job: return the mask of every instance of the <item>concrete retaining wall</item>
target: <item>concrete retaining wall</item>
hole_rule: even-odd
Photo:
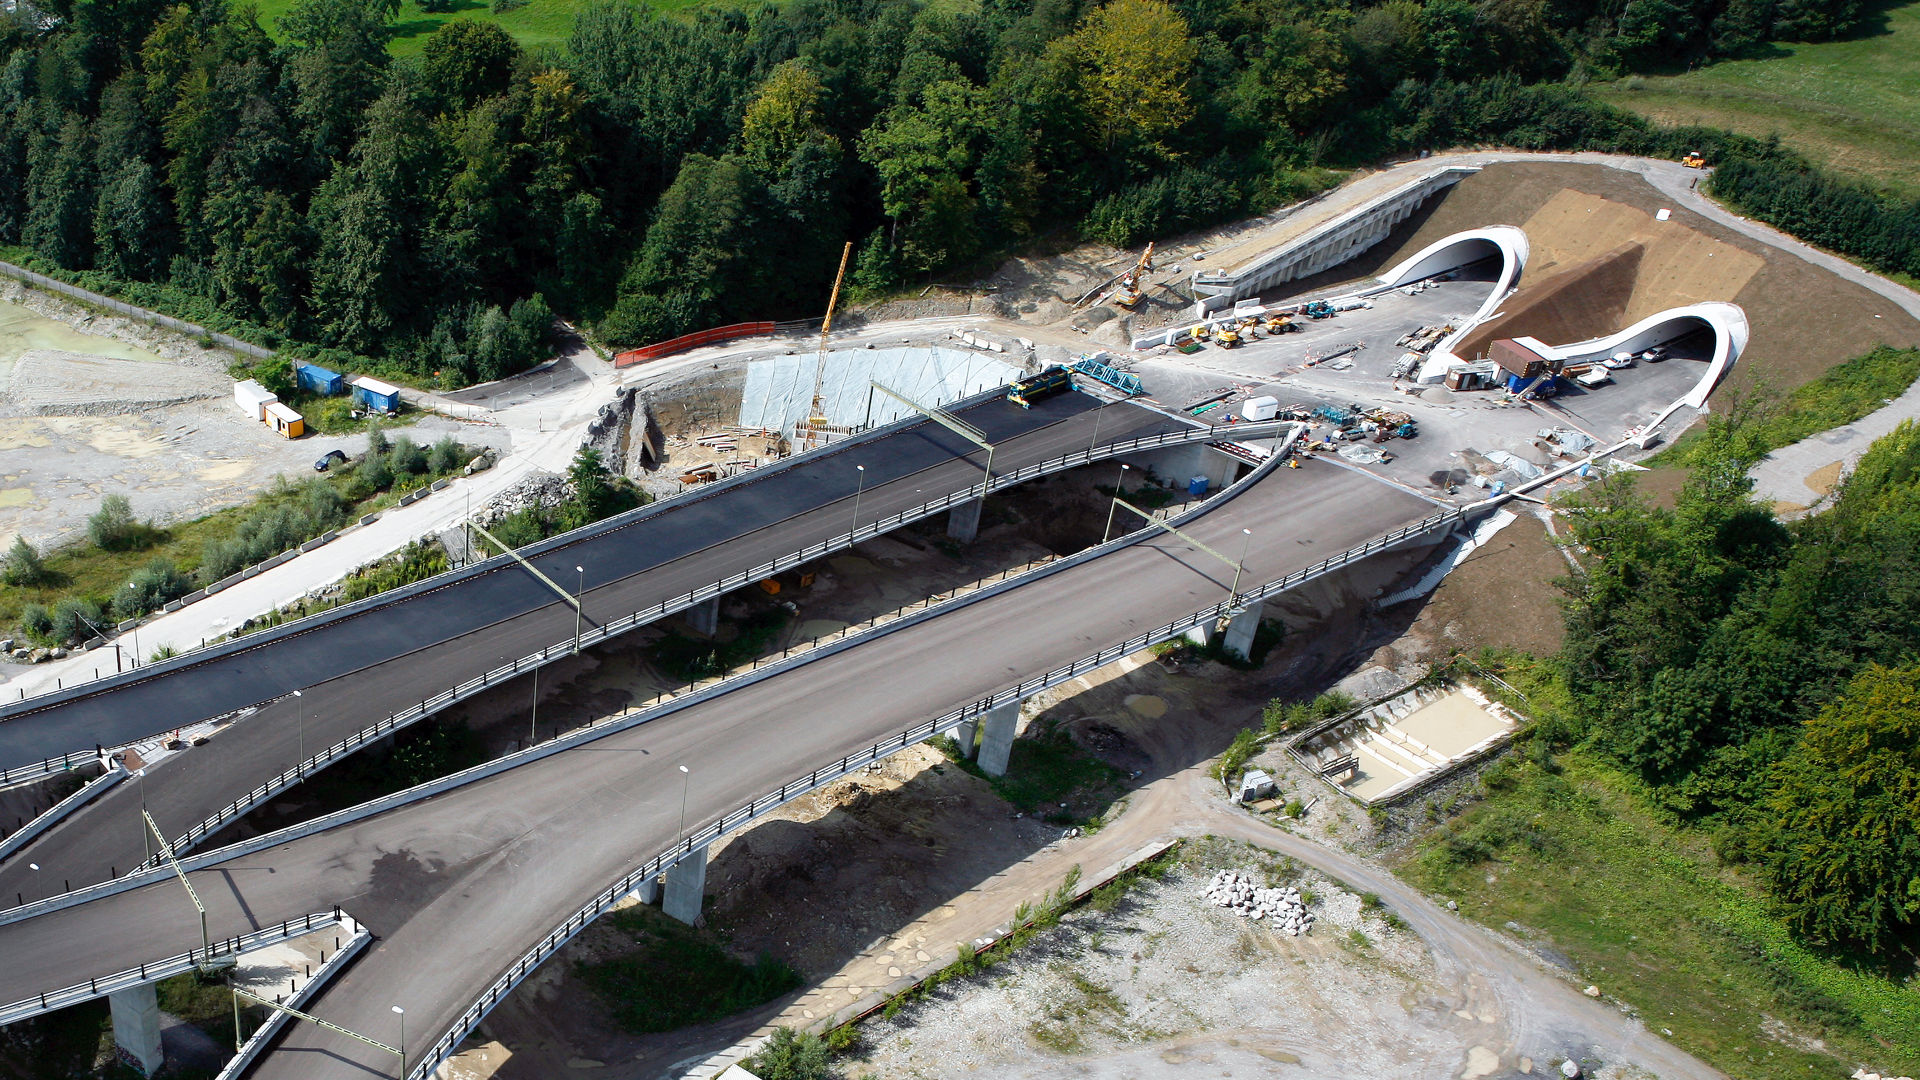
[[[1451,166],[1429,173],[1320,226],[1301,237],[1229,271],[1218,273],[1196,272],[1191,283],[1204,311],[1219,310],[1285,282],[1307,277],[1349,260],[1371,247],[1436,194],[1479,170],[1473,167]]]

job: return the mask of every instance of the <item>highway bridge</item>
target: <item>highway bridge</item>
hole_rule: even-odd
[[[424,1076],[500,995],[609,900],[683,855],[701,859],[716,822],[739,823],[833,775],[1023,696],[1225,612],[1236,570],[1193,544],[1235,552],[1250,531],[1241,594],[1271,593],[1389,545],[1450,528],[1462,515],[1338,463],[1312,460],[1299,470],[1266,468],[1177,521],[1186,537],[1149,530],[638,714],[620,724],[565,739],[432,787],[432,797],[312,824],[185,860],[218,940],[339,906],[378,939],[309,1006],[314,1013],[356,1031],[390,1032],[394,1004],[407,1011],[414,1076]],[[0,1002],[21,1001],[199,947],[201,926],[178,881],[151,871],[86,895],[0,914]],[[299,1025],[257,1062],[251,1075],[276,1078],[392,1075],[394,1061],[379,1050],[318,1027]],[[691,829],[681,834],[682,792]]]
[[[0,760],[13,765],[96,744],[111,746],[257,706],[257,711],[80,809],[0,864],[0,907],[29,902],[128,872],[148,857],[136,810],[144,804],[173,837],[222,813],[237,818],[269,778],[310,774],[299,763],[406,708],[572,635],[577,622],[573,606],[507,556],[166,664],[0,710]],[[915,419],[718,484],[711,492],[668,500],[523,550],[521,555],[569,592],[584,579],[585,628],[650,607],[667,614],[673,600],[786,555],[845,536],[855,523],[886,523],[982,482],[985,452],[933,422]],[[1151,437],[1206,438],[1209,430],[1139,406],[1073,393],[1050,397],[1023,411],[993,393],[962,403],[957,412],[995,443],[994,476],[1008,482],[1098,444],[1108,451]]]

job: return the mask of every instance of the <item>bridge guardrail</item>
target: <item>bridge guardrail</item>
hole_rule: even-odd
[[[1462,521],[1473,508],[1448,510],[1386,534],[1279,579],[1105,649],[909,729],[769,792],[689,835],[616,881],[569,917],[504,971],[423,1055],[406,1080],[427,1080],[472,1030],[524,978],[619,899],[668,870],[674,864],[797,797],[831,783],[856,770],[1006,704],[1019,701],[1194,628],[1233,614],[1244,605],[1285,591],[1412,538]]]
[[[279,942],[340,923],[342,914],[337,909],[283,921],[280,925],[213,942],[208,950],[194,950],[45,993],[0,1007],[0,1027],[22,1019],[192,970],[200,962],[222,956],[229,956]]]

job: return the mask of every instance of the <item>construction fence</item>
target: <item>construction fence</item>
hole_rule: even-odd
[[[272,350],[181,320],[123,302],[105,295],[90,291],[4,261],[0,261],[0,273],[16,278],[32,286],[158,326],[198,338],[209,339],[221,347],[263,360],[275,354]]]
[[[616,367],[625,367],[711,344],[746,337],[771,335],[777,332],[779,324],[769,321],[758,321],[733,324],[701,331],[616,354],[613,361]]]

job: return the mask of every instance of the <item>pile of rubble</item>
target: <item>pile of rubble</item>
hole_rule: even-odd
[[[1313,918],[1296,887],[1268,888],[1255,886],[1253,877],[1243,872],[1224,870],[1216,874],[1202,894],[1206,900],[1235,914],[1256,920],[1267,919],[1272,921],[1278,930],[1296,937],[1311,928]]]
[[[1850,1080],[1913,1080],[1909,1077],[1895,1077],[1890,1074],[1884,1075],[1871,1072],[1863,1067],[1857,1069],[1851,1076]]]

